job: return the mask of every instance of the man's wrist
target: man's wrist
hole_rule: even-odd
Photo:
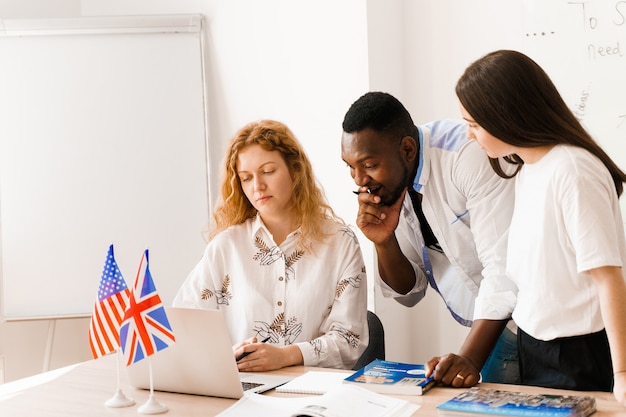
[[[480,372],[480,370],[476,364],[474,360],[473,360],[468,356],[462,355],[458,355],[463,358],[472,365],[478,375]]]

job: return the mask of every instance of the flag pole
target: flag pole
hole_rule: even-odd
[[[148,249],[145,249],[139,267],[134,284],[129,297],[129,307],[126,309],[120,329],[121,347],[128,347],[129,343],[133,345],[130,350],[124,348],[124,353],[130,355],[127,363],[134,363],[140,360],[148,360],[150,393],[147,402],[138,408],[138,414],[158,414],[168,412],[168,407],[157,400],[154,393],[152,362],[151,356],[162,349],[168,347],[176,341],[160,297],[157,292],[149,268]],[[149,313],[153,320],[147,321],[143,316]],[[156,339],[163,343],[156,344]]]
[[[105,406],[115,408],[131,406],[135,404],[135,401],[131,398],[126,397],[121,388],[120,375],[120,350],[118,347],[115,352],[116,358],[117,380],[117,389],[115,395],[111,398],[105,402]]]
[[[159,414],[164,413],[168,411],[168,407],[157,400],[154,394],[153,383],[153,378],[151,356],[148,356],[149,376],[150,394],[148,400],[143,405],[138,408],[138,413],[145,414]]]
[[[121,389],[120,382],[120,357],[119,328],[129,300],[130,292],[120,271],[114,256],[114,246],[110,243],[98,288],[98,296],[94,307],[88,332],[89,342],[93,357],[97,359],[111,353],[116,353],[117,385],[116,392],[113,397],[105,401],[105,407],[125,407],[134,405],[135,401],[125,396]]]

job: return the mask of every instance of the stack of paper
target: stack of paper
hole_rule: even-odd
[[[356,416],[379,417],[409,417],[418,409],[418,405],[405,400],[379,394],[356,386],[340,385],[319,396],[315,396],[288,398],[253,394],[246,395],[226,410],[218,415],[218,417],[248,417],[253,415],[259,417],[294,417],[298,416],[313,417],[349,417]]]

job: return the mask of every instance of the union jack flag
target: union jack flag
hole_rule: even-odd
[[[119,269],[114,257],[113,245],[111,244],[108,249],[108,253],[102,273],[98,293],[98,299],[94,305],[89,331],[89,342],[94,360],[104,355],[114,351],[120,346],[119,335],[119,329],[128,303],[130,292]]]
[[[130,294],[129,305],[124,315],[120,331],[121,347],[127,362],[127,366],[139,361],[173,344],[175,339],[162,302],[156,290],[148,265],[148,250],[145,249],[133,287]]]

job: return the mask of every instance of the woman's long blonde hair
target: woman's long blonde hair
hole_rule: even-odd
[[[237,171],[238,156],[242,149],[255,144],[260,145],[265,151],[278,151],[287,165],[293,181],[292,197],[293,203],[292,209],[301,230],[299,245],[310,250],[312,244],[323,240],[325,236],[322,225],[325,220],[331,219],[344,223],[334,212],[328,203],[323,191],[316,181],[311,164],[302,147],[290,129],[282,123],[274,120],[262,120],[249,123],[238,131],[230,141],[224,163],[224,170],[221,188],[221,195],[213,214],[213,222],[209,235],[209,239],[230,226],[240,224],[256,215],[257,211],[244,194]]]

